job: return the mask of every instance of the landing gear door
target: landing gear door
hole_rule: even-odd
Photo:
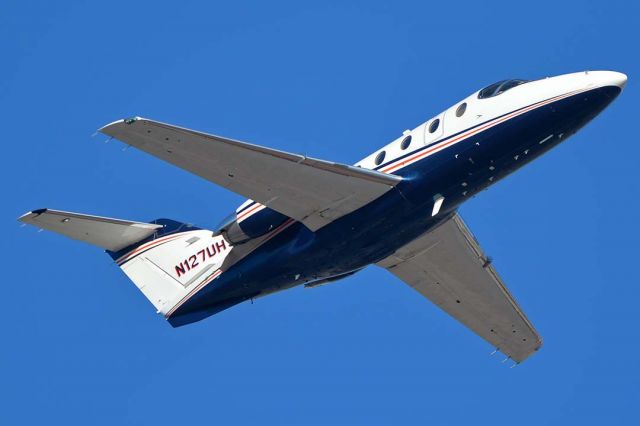
[[[444,114],[440,114],[426,123],[425,129],[424,144],[427,146],[432,144],[440,140],[443,135],[444,123]]]

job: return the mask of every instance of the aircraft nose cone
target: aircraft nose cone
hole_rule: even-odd
[[[627,82],[627,76],[622,73],[614,71],[589,71],[584,74],[587,74],[591,82],[604,87],[608,86],[617,87],[621,90],[624,88]]]
[[[626,86],[627,81],[627,77],[628,76],[623,73],[611,71],[610,73],[609,71],[609,77],[612,85],[614,85],[622,89]]]

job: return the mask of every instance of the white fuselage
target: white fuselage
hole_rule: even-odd
[[[381,172],[393,173],[405,166],[411,164],[411,160],[398,165],[393,160],[450,136],[471,128],[479,124],[539,102],[563,96],[568,96],[595,88],[614,85],[622,87],[626,84],[627,77],[622,73],[610,71],[585,71],[532,81],[513,88],[499,95],[486,99],[478,99],[479,90],[411,130],[407,130],[395,140],[356,163],[360,167],[372,169],[378,168]],[[407,136],[411,136],[411,144],[403,150],[400,144]],[[466,109],[460,117],[456,115],[457,107],[466,102]],[[380,164],[376,164],[376,158],[383,151],[385,152],[384,159]],[[435,120],[439,120],[439,124],[434,131],[430,133],[430,126]],[[434,154],[440,150],[452,146],[448,144],[431,151],[429,154]],[[425,158],[421,156],[417,161]]]

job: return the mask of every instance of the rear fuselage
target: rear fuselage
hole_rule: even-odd
[[[253,202],[245,203],[237,212],[238,222],[259,223],[261,215],[272,227],[249,252],[226,269],[217,279],[194,295],[168,318],[175,326],[203,318],[239,302],[302,284],[315,282],[355,271],[384,258],[444,220],[466,200],[563,141],[601,112],[620,92],[626,81],[624,75],[612,72],[584,72],[564,75],[520,84],[516,80],[475,93],[362,160],[355,165],[402,176],[403,181],[379,198],[362,208],[331,223],[315,232],[296,222]],[[433,209],[436,199],[443,199],[441,207]]]

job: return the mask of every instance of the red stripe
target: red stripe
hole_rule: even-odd
[[[237,209],[236,213],[239,214],[245,211],[255,205],[258,204],[256,201],[250,200],[252,201],[248,203],[244,203]]]
[[[258,209],[262,207],[266,207],[259,203],[257,204],[251,208],[243,212],[239,215],[237,216],[237,220],[239,221],[244,218],[245,218],[250,214]]]
[[[495,119],[481,126],[466,132],[457,137],[414,155],[403,160],[401,162],[390,165],[381,170],[382,172],[389,173],[399,169],[433,152],[447,147],[456,142],[474,135],[488,128],[492,127],[518,115],[525,113],[533,109],[555,101],[565,97],[571,96],[585,90],[590,90],[589,88],[584,90],[578,90],[543,101],[537,103],[511,113],[498,119]]]

